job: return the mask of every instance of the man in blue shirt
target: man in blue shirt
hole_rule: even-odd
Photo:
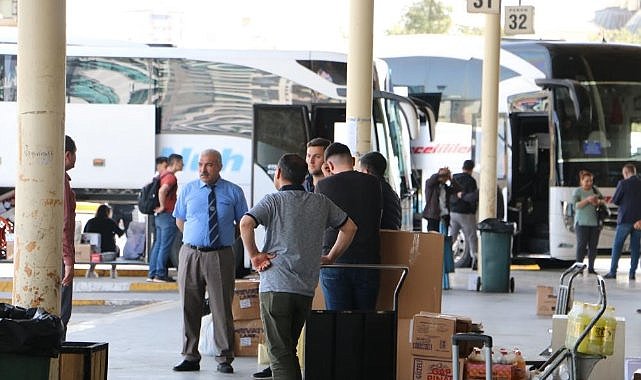
[[[611,269],[603,278],[616,278],[618,263],[624,242],[628,235],[630,236],[631,266],[629,272],[629,279],[634,281],[639,259],[641,240],[641,231],[634,228],[635,223],[641,219],[641,179],[636,173],[636,168],[634,164],[630,163],[623,166],[622,174],[624,179],[619,181],[611,202],[618,206],[617,225],[612,250]]]
[[[199,179],[188,183],[181,190],[173,213],[178,227],[183,233],[183,245],[180,250],[179,259],[178,281],[183,311],[183,344],[182,353],[184,360],[173,368],[176,371],[198,371],[201,357],[198,348],[203,303],[206,290],[210,297],[210,307],[214,324],[214,340],[217,352],[218,372],[233,373],[234,330],[232,312],[232,303],[234,288],[235,266],[234,254],[231,247],[235,240],[236,227],[247,210],[247,204],[242,190],[239,186],[221,178],[222,158],[218,151],[211,149],[202,152],[199,159]]]

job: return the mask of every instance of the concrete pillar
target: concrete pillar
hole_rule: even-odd
[[[16,209],[14,275],[12,303],[25,307],[42,307],[51,313],[60,314],[60,291],[62,256],[64,148],[66,15],[65,0],[19,0],[18,5],[18,162],[16,186]]]
[[[348,134],[352,135],[355,130],[355,148],[352,152],[355,157],[359,157],[371,150],[372,101],[373,73],[373,18],[374,0],[350,0],[349,49],[347,63],[347,96],[346,113]]]
[[[479,200],[479,220],[496,217],[496,191],[498,122],[498,93],[500,49],[500,14],[485,14],[486,20],[484,34],[484,44],[485,48],[482,77],[482,102],[481,119],[482,135],[481,142]]]

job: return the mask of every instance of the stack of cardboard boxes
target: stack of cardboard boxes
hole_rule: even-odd
[[[471,331],[472,322],[469,318],[435,313],[422,312],[415,315],[411,322],[410,329],[410,335],[412,379],[419,380],[437,379],[453,380],[452,363],[452,334]],[[460,346],[460,353],[462,359],[471,351],[467,346]],[[463,360],[461,359],[459,368],[463,369]],[[462,370],[458,377],[462,378]]]
[[[232,304],[232,312],[234,320],[235,356],[257,356],[258,350],[258,345],[263,339],[263,326],[260,317],[259,290],[259,281],[242,279],[235,282],[234,298]]]

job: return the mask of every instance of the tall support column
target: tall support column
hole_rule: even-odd
[[[64,149],[66,14],[65,0],[19,0],[18,6],[18,168],[16,183],[16,202],[14,280],[12,298],[14,304],[25,307],[42,307],[53,314],[60,314],[60,290],[62,259],[63,201]]]
[[[481,123],[482,130],[481,147],[479,197],[479,221],[496,217],[497,185],[496,180],[497,168],[498,110],[498,88],[500,57],[500,14],[486,14],[484,46],[484,56],[482,78],[482,96]],[[482,239],[479,243],[478,261],[480,274],[483,260],[481,258],[484,253]]]
[[[359,157],[371,150],[372,107],[373,63],[373,34],[374,0],[350,0],[349,49],[347,63],[347,89],[346,120],[350,135],[355,132],[356,138],[354,156]]]
[[[479,202],[479,220],[496,217],[496,191],[498,122],[498,90],[500,51],[500,14],[486,14],[485,33],[484,43],[485,47],[482,77],[482,100],[481,121],[482,127],[480,171]]]

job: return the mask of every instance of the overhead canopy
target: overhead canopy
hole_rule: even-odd
[[[633,16],[634,12],[629,10],[625,8],[615,7],[608,7],[603,9],[602,9],[595,12],[595,16],[593,22],[599,26],[605,29],[620,29],[627,25],[626,24]]]

